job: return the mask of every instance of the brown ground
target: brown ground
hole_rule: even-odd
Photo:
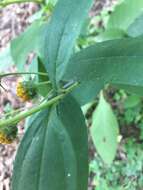
[[[0,9],[0,51],[7,46],[7,45],[11,39],[12,39],[19,34],[24,30],[26,26],[30,24],[28,20],[29,17],[38,9],[37,5],[36,5],[32,3],[17,5],[11,5],[3,9]],[[0,143],[0,190],[9,190],[10,184],[10,179],[12,171],[12,165],[16,151],[19,139],[18,141],[16,142],[11,145],[1,145]],[[15,94],[16,78],[12,77],[10,77],[3,81],[3,84],[7,91],[1,90],[0,93],[0,116],[4,113],[5,109],[9,107],[16,108],[23,106],[20,102],[16,97]],[[19,129],[19,135],[20,137],[23,132],[20,126]],[[15,69],[11,67],[9,71],[15,71]]]

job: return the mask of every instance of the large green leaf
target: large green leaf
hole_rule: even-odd
[[[32,119],[31,125],[28,128],[19,148],[15,161],[13,178],[12,185],[13,190],[60,190],[58,189],[67,190],[87,190],[88,168],[88,161],[87,157],[88,153],[87,142],[87,136],[86,127],[84,122],[84,118],[78,104],[72,99],[66,98],[58,107],[54,107],[35,116],[35,119]]]
[[[88,139],[87,135],[87,131],[85,123],[85,119],[79,106],[77,102],[70,96],[69,96],[65,98],[58,107],[58,115],[62,122],[64,127],[66,127],[67,133],[70,137],[76,158],[77,170],[76,178],[77,182],[77,185],[75,189],[80,190],[87,190],[88,180],[88,144],[87,139]]]
[[[111,15],[108,22],[107,27],[109,29],[111,28],[118,29],[122,30],[127,31],[128,27],[134,22],[137,17],[143,13],[143,1],[141,0],[123,0],[121,4],[117,5],[115,9]]]
[[[109,104],[107,103],[102,94],[101,93],[99,104],[96,109],[93,115],[92,122],[91,133],[94,144],[96,148],[96,149],[105,163],[110,164],[111,164],[115,156],[117,147],[118,128],[118,124],[115,116],[114,115],[112,110]]]
[[[51,21],[47,30],[47,35],[45,41],[45,49],[44,47],[45,52],[44,54],[46,67],[49,72],[50,78],[55,85],[63,71],[63,69],[67,63],[71,54],[72,53],[74,44],[76,39],[79,34],[81,27],[85,17],[86,17],[93,0],[61,0],[56,4]]]
[[[101,88],[103,88],[104,84],[109,83],[129,85],[138,86],[143,86],[143,73],[142,75],[143,69],[143,38],[142,37],[138,38],[130,38],[126,39],[114,40],[98,43],[96,45],[89,47],[74,55],[70,60],[67,67],[66,66],[65,72],[62,78],[64,80],[69,80],[73,79],[80,82],[79,88],[75,89],[73,93],[77,100],[82,104],[86,103],[94,98],[97,94]]]
[[[33,52],[40,56],[41,56],[42,47],[44,42],[44,36],[46,27],[47,29],[47,24],[44,22],[40,20],[38,21],[36,21],[26,29],[27,30],[11,42],[11,49],[12,55],[14,62],[20,70],[23,70],[25,64],[27,59],[28,54],[31,52]]]

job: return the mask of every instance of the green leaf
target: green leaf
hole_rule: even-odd
[[[113,85],[115,84],[112,85],[118,88],[126,90],[127,92],[141,96],[143,96],[143,86],[142,85],[140,86],[136,85],[138,86],[134,85],[117,84]]]
[[[53,17],[52,15],[51,21],[47,30],[47,35],[45,41],[44,55],[45,59],[45,63],[46,67],[49,72],[49,76],[51,80],[54,84],[55,85],[57,81],[59,81],[60,76],[62,75],[63,69],[66,66],[69,59],[73,50],[74,44],[77,37],[79,35],[82,24],[90,8],[93,1],[94,0],[71,0],[60,0],[56,5],[56,6],[53,12]]]
[[[117,146],[118,128],[118,123],[116,118],[109,104],[107,103],[102,94],[101,93],[99,104],[96,109],[93,115],[92,121],[91,134],[96,149],[100,155],[104,162],[110,165],[112,162],[116,154]]]
[[[42,48],[44,41],[44,36],[46,27],[46,23],[40,20],[38,21],[36,21],[29,26],[24,33],[23,33],[11,42],[11,51],[14,62],[17,66],[20,69],[18,70],[23,70],[24,68],[25,62],[26,64],[27,57],[30,52],[33,52],[40,56],[41,54]]]
[[[9,69],[7,68],[13,65],[13,61],[11,55],[11,53],[9,45],[7,47],[1,51],[0,56],[0,72],[5,71],[7,69]]]
[[[141,0],[123,0],[123,2],[121,4],[117,5],[115,9],[111,15],[108,22],[107,27],[108,29],[115,28],[113,29],[118,29],[122,30],[127,31],[128,27],[134,22],[137,17],[143,13],[143,1]]]
[[[46,96],[52,89],[52,86],[50,82],[49,84],[45,84],[40,86],[38,86],[38,91],[42,96]],[[44,65],[41,59],[39,57],[37,58],[38,64],[38,72],[41,72],[46,73],[46,70]],[[38,80],[39,78],[39,82],[44,82],[49,81],[49,78],[47,74],[47,76],[39,75]]]
[[[23,138],[17,153],[16,158],[14,164],[14,168],[12,182],[12,190],[16,190],[20,189],[21,181],[20,183],[20,179],[22,181],[21,177],[19,176],[23,175],[23,171],[25,167],[24,168],[24,164],[26,157],[27,154],[30,149],[29,149],[33,141],[35,144],[36,137],[39,130],[41,130],[41,127],[39,126],[43,125],[44,121],[48,115],[49,114],[48,112],[50,111],[46,111],[44,112],[39,113],[41,114],[37,114],[31,119],[29,127],[27,127],[27,130]],[[27,176],[31,178],[30,174],[27,173]],[[34,157],[32,161],[33,163],[34,159]],[[22,190],[22,186],[21,185],[21,190]],[[46,124],[46,121],[45,122]],[[34,167],[33,168],[34,170]]]
[[[45,0],[47,5],[49,3],[50,3],[54,5],[56,4],[58,0]]]
[[[40,10],[37,11],[29,17],[28,18],[28,22],[32,23],[37,20],[41,19],[44,13],[44,8],[41,7]]]
[[[137,37],[143,34],[143,14],[141,14],[129,27],[127,32],[129,36],[133,37]]]
[[[141,104],[141,98],[139,96],[135,95],[130,95],[132,96],[128,96],[124,103],[124,108],[127,109],[133,108],[137,106],[137,104],[138,106],[140,102]]]
[[[143,79],[142,75],[143,67],[143,37],[133,38],[113,40],[100,43],[98,43],[95,45],[87,48],[72,56],[69,62],[67,68],[66,66],[62,80],[69,80],[73,79],[80,82],[80,84],[78,88],[74,90],[73,94],[80,103],[84,104],[92,100],[97,94],[104,86],[105,84],[110,83],[127,85],[140,87],[143,86]]]
[[[77,162],[77,173],[76,175],[77,179],[77,184],[76,189],[81,190],[87,190],[88,182],[88,142],[87,129],[85,123],[85,119],[79,106],[77,102],[70,96],[69,96],[65,98],[58,107],[58,114],[64,126],[66,126],[66,128],[67,132],[71,139],[72,145],[73,146]]]
[[[64,190],[87,190],[88,170],[88,161],[87,157],[88,153],[87,142],[87,133],[83,115],[78,104],[72,99],[67,97],[58,107],[54,107],[49,110],[44,111],[37,115],[32,120],[31,124],[27,130],[25,135],[22,141],[17,154],[14,167],[14,172],[13,176],[12,185],[13,190],[48,190],[57,190],[61,189]]]
[[[126,36],[126,34],[123,30],[117,29],[108,29],[106,30],[102,33],[97,36],[96,41],[100,42],[109,40],[118,39],[122,38]]]
[[[89,102],[91,103],[85,104],[85,105],[81,107],[83,113],[85,116],[88,111],[92,106],[94,102]]]

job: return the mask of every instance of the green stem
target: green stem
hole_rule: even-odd
[[[29,116],[46,108],[47,108],[56,103],[60,100],[64,98],[67,94],[71,92],[73,89],[74,88],[78,85],[78,83],[74,83],[74,84],[64,91],[62,94],[58,95],[46,102],[44,102],[37,106],[30,109],[31,110],[25,111],[24,111],[11,118],[7,119],[4,119],[0,120],[0,128],[7,126],[9,126],[17,123],[23,119]]]
[[[11,4],[18,3],[24,3],[29,2],[27,3],[31,2],[41,4],[43,3],[43,0],[4,0],[0,2],[0,7],[4,7]]]
[[[44,82],[40,82],[33,85],[36,87],[37,87],[47,84],[51,84],[51,82],[50,81],[46,81]]]
[[[27,74],[32,75],[30,74],[38,75],[47,76],[48,74],[47,73],[39,72],[13,72],[15,73],[10,73],[0,74],[0,78],[1,78],[13,75],[20,75]]]
[[[60,95],[55,97],[47,102],[42,103],[39,105],[35,107],[30,109],[31,110],[25,111],[24,111],[18,114],[12,118],[2,120],[1,122],[0,120],[0,128],[2,127],[9,126],[15,124],[21,120],[31,115],[52,105],[57,102],[64,97],[64,94],[62,94]]]
[[[10,117],[14,116],[14,114],[16,114],[24,110],[26,108],[23,107],[19,109],[17,109],[13,111],[8,112],[2,115],[2,117],[6,117],[5,118],[9,116]]]

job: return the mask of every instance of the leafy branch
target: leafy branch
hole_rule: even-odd
[[[77,82],[75,83],[68,88],[62,91],[62,93],[52,98],[48,101],[44,102],[39,105],[32,108],[27,111],[24,111],[11,118],[7,119],[4,119],[0,120],[0,128],[4,128],[3,127],[18,123],[18,122],[27,117],[44,109],[51,106],[52,105],[56,103],[62,99],[75,88],[78,84]]]

